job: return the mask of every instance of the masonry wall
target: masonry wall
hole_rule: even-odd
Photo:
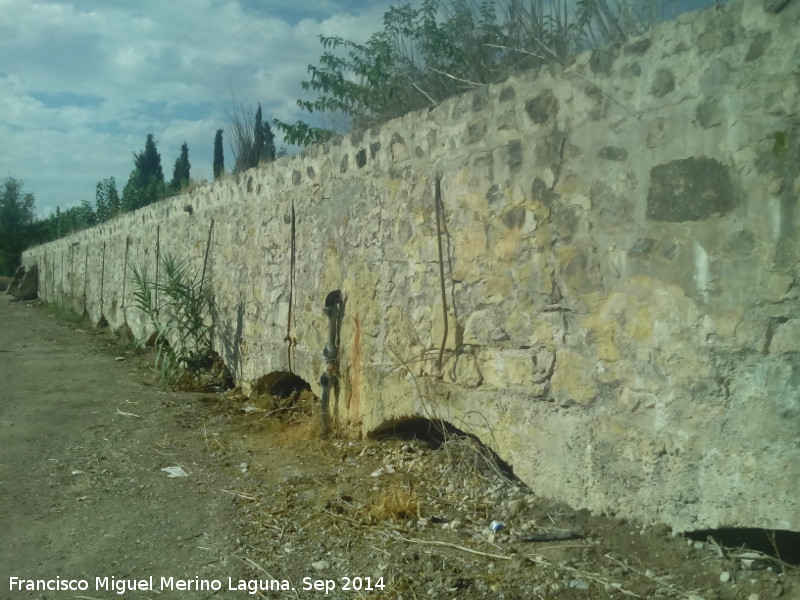
[[[739,526],[800,530],[800,301],[797,194],[800,187],[800,44],[800,3],[794,1],[778,15],[765,13],[760,2],[734,1],[724,7],[686,15],[624,45],[579,55],[569,65],[523,74],[331,144],[160,203],[26,253],[24,263],[39,265],[41,298],[69,304],[118,328],[126,323],[140,336],[148,326],[132,303],[129,270],[134,265],[155,274],[157,253],[189,257],[210,278],[219,310],[217,348],[245,390],[262,374],[290,369],[319,389],[327,327],[322,308],[326,294],[340,288],[347,298],[341,336],[341,388],[332,408],[338,423],[351,434],[363,434],[391,417],[415,414],[440,416],[491,445],[537,493],[599,512],[624,515],[640,522],[666,522],[678,530]],[[434,189],[441,175],[443,270],[447,316],[443,316]]]

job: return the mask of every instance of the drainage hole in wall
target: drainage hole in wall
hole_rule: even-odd
[[[709,536],[718,544],[728,549],[731,559],[754,551],[762,553],[779,561],[758,561],[749,556],[745,556],[744,560],[751,560],[745,566],[766,568],[771,565],[775,571],[782,571],[780,562],[797,567],[800,566],[800,532],[784,530],[775,530],[752,528],[720,528],[722,529],[699,530],[686,533],[686,537],[695,541],[709,542]]]
[[[368,439],[381,440],[414,440],[424,443],[432,449],[446,451],[449,459],[456,472],[461,470],[473,472],[495,473],[514,483],[521,483],[514,474],[512,467],[490,448],[481,442],[477,436],[463,431],[446,421],[439,419],[430,419],[415,415],[387,420],[367,434]]]
[[[311,385],[305,380],[293,373],[286,371],[275,371],[259,377],[252,386],[250,396],[250,402],[254,407],[266,411],[269,416],[284,420],[296,420],[310,415],[316,407],[318,400],[315,394],[311,390]]]

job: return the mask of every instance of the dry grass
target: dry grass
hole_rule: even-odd
[[[421,505],[416,487],[406,481],[393,481],[379,491],[369,510],[369,515],[374,522],[391,521],[404,521],[410,518],[419,518]]]
[[[451,477],[472,480],[477,478],[486,480],[498,476],[509,481],[509,474],[503,471],[498,464],[496,456],[485,446],[475,439],[461,436],[449,437],[441,446],[446,453],[448,462],[452,472]]]

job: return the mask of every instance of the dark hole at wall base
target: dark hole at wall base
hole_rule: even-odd
[[[450,423],[440,419],[430,419],[419,416],[407,416],[386,421],[368,433],[367,438],[377,440],[388,440],[392,439],[421,441],[434,450],[441,448],[446,444],[454,441],[465,440],[471,441],[487,461],[491,462],[508,480],[520,482],[513,472],[513,468],[490,448],[482,443],[478,437],[472,434],[462,431]]]
[[[252,385],[252,394],[267,394],[279,398],[286,398],[294,394],[307,390],[312,390],[309,383],[295,374],[287,371],[275,371],[262,376]]]
[[[258,378],[252,385],[250,395],[250,402],[257,407],[265,411],[269,416],[285,422],[296,421],[302,421],[312,416],[319,405],[319,400],[313,392],[309,383],[300,377],[288,371],[275,371]]]
[[[691,531],[685,534],[687,538],[697,541],[708,542],[709,537],[722,546],[729,549],[736,549],[732,554],[742,549],[760,552],[793,566],[800,566],[800,532],[784,530],[774,530],[751,528],[722,528],[718,529]],[[783,570],[777,562],[773,567],[778,571]]]

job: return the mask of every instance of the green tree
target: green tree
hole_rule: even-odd
[[[260,160],[266,162],[271,162],[275,160],[276,156],[276,150],[274,140],[275,136],[268,122],[264,122],[262,125],[264,144],[261,151]]]
[[[55,212],[53,216],[53,228],[55,239],[59,238],[66,235],[64,228],[62,216],[60,206],[57,206]]]
[[[255,118],[254,131],[254,144],[253,159],[256,163],[250,166],[256,166],[262,162],[271,162],[275,160],[276,151],[274,141],[274,135],[268,122],[263,122],[261,105],[259,103]]]
[[[153,203],[163,198],[166,194],[165,183],[154,178],[146,178],[134,169],[129,177],[128,181],[123,189],[122,196],[122,209],[125,211],[132,211],[143,207]]]
[[[144,150],[138,154],[134,154],[135,169],[146,178],[153,178],[164,183],[164,177],[161,162],[161,158],[152,134],[148,134]]]
[[[186,142],[184,142],[181,147],[181,151],[180,155],[176,160],[173,171],[173,177],[170,185],[171,189],[174,193],[179,193],[183,187],[189,183],[190,179],[190,170],[191,166],[189,161],[188,150],[188,146]]]
[[[116,188],[115,177],[111,177],[100,181],[96,184],[96,207],[95,211],[97,222],[104,222],[120,213],[121,205],[121,201]]]
[[[21,262],[21,252],[29,246],[28,229],[34,221],[35,198],[31,193],[22,193],[23,183],[12,177],[8,177],[4,180],[0,196],[0,274],[7,275],[12,275]]]
[[[144,151],[134,155],[135,168],[131,173],[122,193],[122,208],[126,211],[131,211],[146,206],[163,198],[166,192],[160,155],[157,150],[156,144],[153,138],[153,134],[148,134]]]
[[[250,167],[254,167],[258,166],[264,147],[265,142],[264,137],[264,132],[262,114],[262,109],[259,102],[255,116],[254,131],[254,137],[253,150],[250,157]]]
[[[303,89],[317,93],[317,99],[297,101],[299,107],[312,114],[345,115],[356,129],[366,128],[412,111],[436,106],[449,97],[488,83],[500,82],[516,72],[563,60],[572,53],[639,33],[646,27],[627,2],[618,0],[425,0],[417,5],[407,4],[391,7],[384,15],[383,28],[362,44],[336,36],[319,36],[323,51],[317,65],[308,65],[310,78],[302,83]],[[307,145],[330,139],[336,132],[299,121],[291,124],[275,120],[288,143]]]
[[[215,136],[214,145],[214,153],[213,168],[214,180],[217,180],[224,172],[224,153],[222,137],[223,138],[223,129],[218,129]]]
[[[54,239],[65,236],[71,233],[92,227],[98,223],[97,214],[89,201],[85,200],[78,205],[68,208],[63,211],[57,206],[56,212],[45,220],[47,224],[42,227],[41,235],[50,235],[49,239]]]

